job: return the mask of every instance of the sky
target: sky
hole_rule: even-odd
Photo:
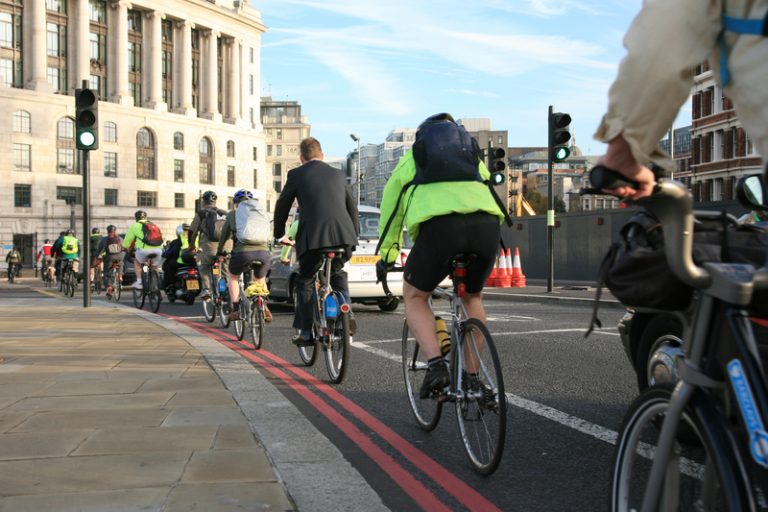
[[[607,105],[607,93],[625,53],[621,39],[642,4],[640,0],[251,0],[269,30],[262,36],[261,63],[261,95],[278,100],[298,100],[314,137],[321,142],[326,158],[343,157],[358,146],[349,136],[356,133],[362,144],[380,144],[394,128],[414,128],[429,115],[448,111],[456,118],[491,118],[492,129],[509,131],[509,146],[546,146],[547,136],[547,108],[572,115],[571,131],[584,154],[600,154],[606,147],[592,138]]]

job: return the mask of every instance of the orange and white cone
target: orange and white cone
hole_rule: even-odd
[[[516,247],[515,252],[512,268],[511,281],[511,287],[526,287],[526,278],[522,271],[519,252],[519,248]]]
[[[500,269],[501,269],[500,274],[499,287],[511,287],[511,270],[507,262],[506,255],[503,247],[500,251],[499,261]]]
[[[486,282],[485,287],[494,287],[498,286],[499,268],[499,261],[498,256],[493,268]]]

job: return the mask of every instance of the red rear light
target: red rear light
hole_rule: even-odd
[[[404,251],[401,251],[400,256],[400,263],[402,267],[405,267],[408,255],[409,254]]]
[[[196,275],[197,273],[198,272],[194,269],[190,269],[188,272],[189,275]]]

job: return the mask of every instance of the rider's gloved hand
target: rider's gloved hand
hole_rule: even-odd
[[[381,282],[386,280],[386,276],[389,271],[394,267],[394,263],[386,263],[384,260],[380,259],[378,260],[375,266],[376,270],[377,283]]]

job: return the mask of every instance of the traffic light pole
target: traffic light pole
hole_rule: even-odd
[[[90,259],[91,249],[90,224],[89,209],[90,211],[89,190],[90,185],[89,174],[90,169],[89,162],[89,150],[80,150],[80,154],[81,170],[83,178],[83,253],[81,259],[81,269],[83,273],[83,308],[91,307],[91,292],[90,269],[91,263]]]
[[[548,126],[548,174],[547,225],[547,254],[548,252],[547,292],[553,292],[554,258],[554,228],[555,226],[553,193],[554,195],[553,176],[553,157],[551,148],[555,145],[552,139],[553,130]],[[548,109],[548,125],[551,123],[553,108],[551,104]]]

